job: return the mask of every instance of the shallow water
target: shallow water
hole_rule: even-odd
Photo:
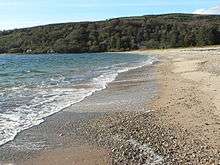
[[[50,54],[28,55],[8,55],[0,56],[0,145],[1,145],[11,140],[21,131],[43,122],[43,118],[53,114],[73,104],[81,101],[86,97],[90,95],[94,92],[106,88],[107,84],[115,79],[119,73],[123,72],[143,66],[152,64],[154,60],[147,56],[135,55],[136,54],[104,53],[91,54],[88,53],[84,54]]]

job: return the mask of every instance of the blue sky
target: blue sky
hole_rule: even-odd
[[[176,13],[188,13],[211,14],[220,14],[220,0],[153,0],[0,0],[0,30],[7,29],[11,29],[23,27],[28,27],[38,25],[53,23],[63,22],[86,21],[101,20],[109,18],[119,17],[124,16],[129,16],[151,14]]]

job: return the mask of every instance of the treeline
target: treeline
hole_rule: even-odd
[[[61,53],[66,53],[93,52],[116,51],[134,50],[142,48],[146,49],[151,48],[163,48],[180,47],[199,46],[220,44],[220,16],[216,15],[203,15],[181,14],[169,14],[165,15],[158,15],[120,18],[103,21],[93,22],[82,22],[74,23],[54,24],[29,28],[4,31],[0,31],[0,53],[50,53],[54,52]]]

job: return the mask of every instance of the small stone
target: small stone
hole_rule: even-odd
[[[62,133],[58,135],[60,136],[58,137],[61,137],[65,134]]]

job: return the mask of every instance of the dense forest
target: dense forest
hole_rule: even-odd
[[[10,30],[4,31],[0,31],[0,53],[50,53],[54,52],[61,53],[66,53],[93,52],[116,51],[134,50],[137,49],[160,48],[183,47],[220,44],[220,15],[203,15],[181,14],[167,14],[165,15],[152,15],[136,17],[128,17],[105,20],[106,21],[88,22],[67,23],[59,24],[54,24],[29,28]]]

